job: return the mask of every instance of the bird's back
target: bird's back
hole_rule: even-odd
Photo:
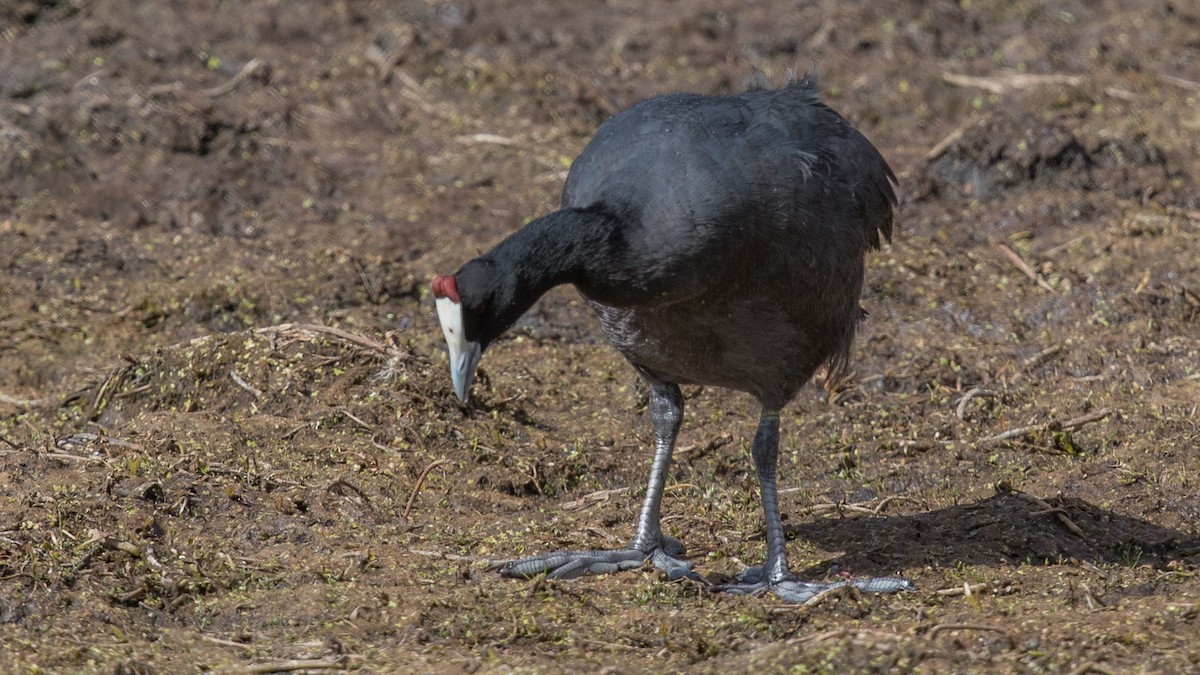
[[[671,381],[720,385],[751,392],[771,406],[786,403],[822,363],[846,359],[857,321],[865,251],[892,233],[895,177],[876,149],[843,118],[819,101],[814,82],[805,79],[776,90],[757,90],[733,96],[668,95],[644,101],[608,120],[576,161],[564,187],[563,207],[600,208],[623,223],[597,257],[597,266],[576,284],[593,302],[614,345],[635,364]]]

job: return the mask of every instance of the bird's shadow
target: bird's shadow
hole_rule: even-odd
[[[838,567],[858,575],[884,575],[924,566],[1044,564],[1059,564],[1073,559],[1093,563],[1164,566],[1171,561],[1200,556],[1200,538],[1102,508],[1075,497],[1061,497],[1036,500],[1022,493],[1001,493],[973,503],[909,515],[840,517],[836,514],[812,518],[789,526],[787,534],[810,542],[826,550],[847,551],[844,555],[797,572],[803,578],[819,577]]]

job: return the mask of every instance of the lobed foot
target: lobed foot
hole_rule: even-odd
[[[907,579],[895,577],[869,577],[831,583],[802,581],[790,578],[771,582],[760,565],[746,569],[737,575],[732,582],[713,586],[714,591],[740,595],[756,595],[768,590],[785,602],[802,604],[807,602],[826,590],[848,585],[867,593],[889,593],[916,590],[915,584]]]
[[[549,579],[572,579],[588,575],[606,574],[641,567],[648,559],[672,581],[686,578],[709,585],[706,579],[692,570],[692,562],[675,557],[683,554],[684,549],[678,540],[664,536],[660,545],[645,551],[633,547],[615,550],[559,551],[532,556],[507,562],[493,567],[506,577],[530,578],[543,574]]]

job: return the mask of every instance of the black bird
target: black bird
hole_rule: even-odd
[[[465,404],[481,353],[551,287],[572,283],[593,306],[610,341],[648,383],[656,452],[635,536],[626,550],[553,552],[507,563],[499,569],[508,576],[568,578],[638,567],[648,559],[673,578],[702,579],[681,556],[682,545],[661,531],[659,506],[684,406],[679,384],[713,385],[748,392],[762,404],[761,418],[752,447],[766,523],[766,561],[719,589],[752,594],[769,588],[785,600],[802,601],[825,586],[797,581],[788,568],[776,484],[780,410],[823,364],[835,370],[847,366],[856,325],[865,314],[859,304],[866,251],[892,234],[895,175],[870,142],[820,99],[815,80],[807,76],[774,90],[761,88],[730,96],[671,94],[648,99],[608,119],[574,163],[567,177],[560,210],[535,220],[451,275],[434,278],[431,288],[448,345],[454,391]],[[910,586],[905,580],[878,578],[855,583],[868,590],[897,590]]]

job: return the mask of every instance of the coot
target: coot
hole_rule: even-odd
[[[785,600],[802,601],[829,585],[800,582],[789,571],[776,485],[780,411],[823,364],[836,371],[847,366],[856,325],[864,314],[859,304],[866,251],[892,235],[895,200],[893,171],[869,141],[820,99],[816,82],[807,76],[777,89],[760,88],[729,96],[670,94],[643,101],[607,120],[574,163],[565,182],[561,209],[535,220],[453,274],[434,278],[432,290],[449,350],[454,391],[465,404],[481,354],[551,287],[572,283],[595,310],[610,341],[648,383],[655,449],[648,487],[635,535],[627,548],[614,551],[560,551],[509,562],[499,568],[505,575],[568,578],[638,567],[648,559],[673,578],[705,579],[693,571],[679,542],[661,531],[660,512],[663,490],[683,410],[680,383],[722,386],[752,394],[763,408],[752,448],[766,523],[766,561],[716,588],[737,593],[756,593],[768,588]],[[910,587],[902,579],[874,578],[852,582],[865,590],[888,591]]]

